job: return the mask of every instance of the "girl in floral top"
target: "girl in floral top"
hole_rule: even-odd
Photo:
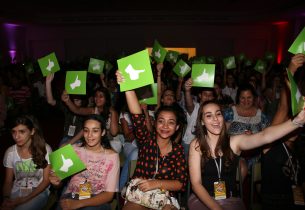
[[[171,138],[179,128],[180,119],[178,119],[177,112],[173,107],[163,106],[159,108],[155,114],[155,129],[152,133],[148,132],[145,122],[145,117],[142,113],[137,97],[134,91],[126,91],[125,94],[130,113],[132,114],[139,150],[137,165],[133,177],[142,179],[138,185],[139,189],[144,192],[156,189],[167,190],[170,192],[170,196],[173,198],[176,191],[184,190],[187,180],[187,172],[186,163],[182,146],[173,142]],[[138,204],[127,201],[123,208],[124,210],[129,209],[135,210],[136,209],[148,209]],[[169,201],[162,209],[176,209],[180,207],[177,204],[176,200],[172,198],[173,206]],[[116,72],[117,80],[120,83],[124,81],[120,72]],[[155,179],[153,179],[155,173]]]

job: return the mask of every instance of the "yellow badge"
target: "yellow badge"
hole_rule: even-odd
[[[214,189],[215,199],[217,200],[226,199],[226,191],[225,182],[223,181],[217,181],[219,182],[214,182]]]
[[[300,205],[304,206],[305,204],[304,200],[303,193],[301,186],[297,186],[293,185],[292,188],[294,200],[295,205]]]
[[[79,200],[90,198],[92,193],[91,183],[89,182],[85,182],[84,184],[80,184],[79,189]]]

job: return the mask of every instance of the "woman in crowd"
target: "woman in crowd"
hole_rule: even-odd
[[[51,151],[50,146],[46,144],[38,124],[32,116],[21,116],[12,122],[11,130],[13,138],[16,144],[8,148],[5,153],[3,161],[5,169],[5,178],[3,188],[3,196],[4,200],[1,206],[2,210],[11,209],[19,210],[30,209],[40,209],[47,203],[49,192],[48,188],[49,184],[48,175],[50,166],[49,165],[49,155]]]
[[[236,100],[237,104],[225,110],[223,114],[225,120],[227,124],[228,132],[229,135],[236,135],[245,133],[249,134],[258,132],[262,130],[268,126],[269,122],[266,116],[262,112],[256,105],[255,101],[257,96],[255,91],[250,84],[243,84],[245,85],[240,85],[237,91]],[[245,157],[248,162],[248,167],[251,167],[253,163],[260,152],[256,150],[251,151],[243,152],[242,156]],[[261,141],[258,138],[257,141]],[[241,162],[244,163],[244,161]]]
[[[83,116],[78,115],[70,111],[66,105],[60,100],[58,100],[54,99],[53,95],[52,86],[52,82],[54,78],[54,73],[47,75],[46,78],[46,95],[48,104],[57,108],[63,112],[64,116],[64,135],[62,139],[59,144],[59,146],[66,145],[64,144],[74,143],[76,142],[75,137],[77,140],[81,138],[82,131],[81,133],[82,126]],[[73,104],[77,107],[81,107],[84,103],[84,98],[79,95],[72,95],[71,97]]]
[[[97,114],[103,116],[106,121],[106,126],[107,136],[109,139],[113,148],[118,152],[120,152],[121,148],[120,140],[117,139],[117,135],[119,130],[118,121],[119,119],[117,111],[111,106],[111,101],[109,92],[107,88],[103,87],[98,87],[100,88],[95,89],[95,95],[94,99],[95,105],[94,107],[78,107],[71,101],[69,96],[65,91],[62,95],[62,100],[64,101],[71,111],[79,115],[84,115]],[[119,142],[119,144],[116,143]]]
[[[292,120],[288,120],[281,124],[265,128],[263,131],[253,134],[244,134],[229,136],[226,130],[225,122],[219,104],[209,101],[200,105],[197,121],[197,126],[196,137],[192,142],[190,146],[189,165],[190,178],[193,192],[189,199],[189,208],[192,209],[234,210],[245,209],[241,199],[236,197],[236,185],[235,181],[238,164],[239,156],[242,150],[246,150],[253,149],[272,142],[304,125],[305,121],[305,110],[303,110]]]
[[[108,138],[105,136],[106,132],[105,121],[102,116],[92,114],[88,116],[85,120],[83,125],[84,141],[81,145],[74,145],[73,147],[75,151],[80,158],[86,165],[86,170],[78,173],[72,176],[67,186],[67,187],[60,200],[60,207],[65,210],[71,209],[110,210],[111,208],[109,203],[113,198],[114,194],[118,191],[120,163],[119,156],[111,147]],[[91,189],[91,193],[90,198],[81,199],[79,193],[81,184],[87,184],[87,187]],[[58,187],[61,185],[61,181],[52,170],[49,176],[50,181],[54,186]]]
[[[128,106],[134,122],[136,135],[138,143],[139,152],[137,164],[133,177],[141,179],[138,186],[141,191],[146,192],[155,189],[168,190],[172,199],[166,203],[163,209],[178,209],[179,205],[174,196],[177,191],[183,190],[186,185],[187,177],[186,161],[185,160],[182,146],[173,141],[172,137],[179,127],[178,125],[179,119],[176,111],[173,107],[167,106],[162,106],[155,112],[155,131],[151,133],[148,132],[145,123],[145,117],[142,113],[142,111],[136,95],[134,91],[126,91],[125,94]],[[129,201],[123,207],[124,210],[131,209],[133,210],[138,209],[148,209],[140,205]],[[124,82],[120,72],[117,70],[117,80],[119,83]]]

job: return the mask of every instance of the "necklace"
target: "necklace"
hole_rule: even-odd
[[[167,153],[168,154],[169,153],[171,149],[172,143],[173,142],[169,141],[166,147],[163,152],[161,152],[161,157],[162,155],[164,161],[165,158]],[[161,151],[161,149],[159,150]]]

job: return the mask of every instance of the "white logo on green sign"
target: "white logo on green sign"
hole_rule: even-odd
[[[204,69],[201,75],[200,75],[195,79],[197,83],[198,82],[204,82],[209,80],[209,75],[210,74],[206,73],[206,69]]]
[[[73,90],[77,87],[81,86],[81,82],[78,78],[78,74],[74,82],[70,84],[71,89]]]
[[[157,49],[159,50],[154,53],[155,57],[158,57],[160,59],[161,56],[160,49]]]
[[[189,70],[189,66],[186,64],[182,65],[181,67],[181,65],[179,66],[180,70],[180,74],[183,75]]]
[[[61,154],[63,164],[60,168],[59,170],[64,172],[68,172],[70,167],[74,166],[73,165],[73,161],[72,160],[68,158],[68,159],[65,158],[63,154]]]
[[[49,59],[48,60],[48,67],[47,65],[46,70],[51,71],[54,66],[54,62]]]
[[[146,70],[137,70],[133,68],[131,64],[129,64],[125,70],[125,72],[129,74],[131,80],[138,80],[139,78],[139,74],[144,72]]]

